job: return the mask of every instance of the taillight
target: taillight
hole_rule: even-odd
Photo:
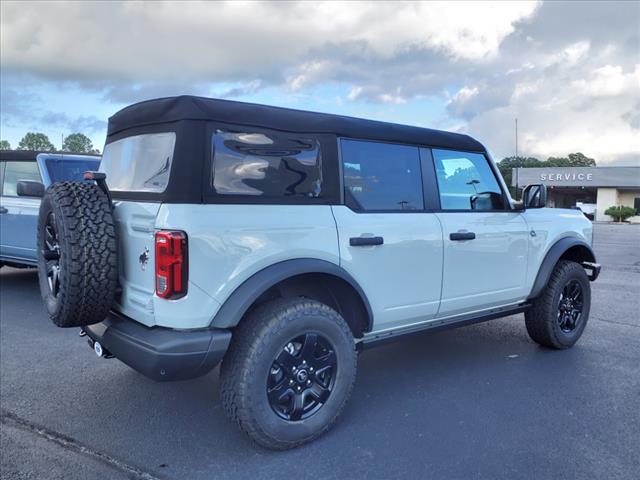
[[[188,274],[188,246],[187,237],[185,233],[181,231],[158,231],[155,235],[155,264],[156,286],[156,293],[159,297],[169,299],[176,299],[182,297],[187,294]]]

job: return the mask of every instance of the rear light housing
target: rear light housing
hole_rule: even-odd
[[[170,299],[177,299],[187,295],[188,275],[188,241],[186,233],[181,231],[158,231],[155,235],[155,273],[156,295],[161,298]]]

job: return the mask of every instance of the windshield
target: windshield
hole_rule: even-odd
[[[82,181],[84,172],[89,171],[95,171],[98,167],[100,160],[99,158],[78,160],[74,159],[54,158],[47,158],[45,161],[46,168],[50,178],[51,183],[66,181]]]
[[[145,192],[161,193],[165,190],[168,184],[176,137],[174,131],[164,133],[146,134],[129,137],[107,144],[104,150],[99,170],[107,175],[107,183],[110,189],[114,191]]]

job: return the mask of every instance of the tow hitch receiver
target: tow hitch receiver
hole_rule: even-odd
[[[89,337],[87,340],[89,345],[94,351],[97,356],[102,358],[109,359],[114,358],[114,355],[112,354],[97,341],[95,341]]]

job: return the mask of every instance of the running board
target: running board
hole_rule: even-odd
[[[465,315],[441,320],[435,319],[416,325],[383,332],[365,337],[356,345],[359,350],[366,349],[399,339],[403,339],[411,335],[427,332],[433,332],[452,329],[464,326],[470,325],[524,312],[528,310],[532,305],[528,303],[524,303],[515,306],[493,309],[477,314]]]

